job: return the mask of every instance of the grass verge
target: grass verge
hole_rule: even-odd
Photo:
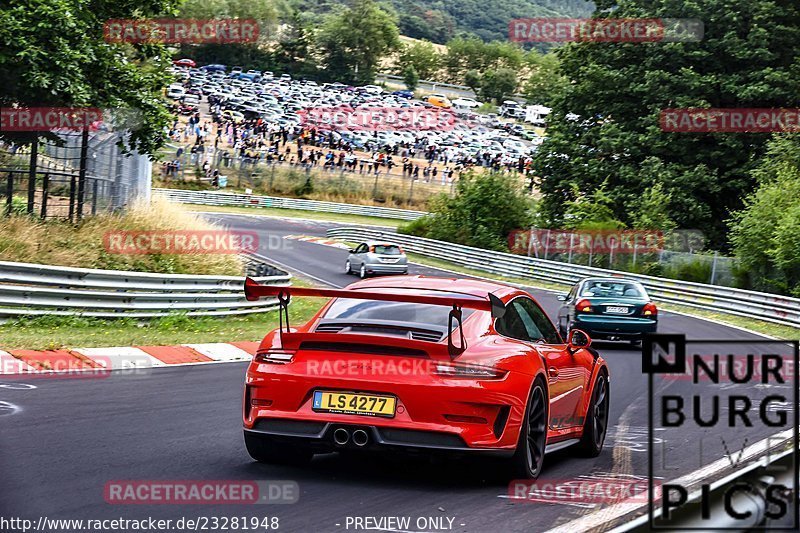
[[[266,333],[278,326],[278,311],[230,317],[189,317],[185,315],[171,315],[147,321],[124,318],[109,320],[78,317],[61,317],[47,316],[21,319],[0,325],[0,350],[21,349],[43,350],[65,348],[149,345],[165,345],[241,341],[260,341]],[[289,307],[290,324],[304,324],[319,310],[326,300],[319,298],[296,299]]]
[[[217,275],[242,275],[244,265],[238,256],[231,254],[203,253],[161,253],[155,254],[119,253],[106,248],[105,237],[112,232],[138,232],[145,231],[168,232],[176,230],[211,231],[219,229],[201,217],[165,200],[156,199],[148,204],[138,204],[119,214],[105,213],[86,218],[78,225],[66,221],[53,219],[43,221],[23,214],[0,219],[0,260],[83,268],[93,268],[174,274]]]
[[[183,204],[184,209],[196,212],[215,212],[237,214],[244,214],[269,217],[283,217],[300,218],[349,224],[372,225],[390,227],[397,227],[406,221],[401,220],[359,215],[328,213],[291,209],[269,208],[201,205]]]

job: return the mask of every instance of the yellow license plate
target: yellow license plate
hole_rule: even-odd
[[[313,410],[316,411],[349,414],[355,414],[371,416],[393,417],[395,413],[396,397],[362,394],[315,391],[313,399]]]

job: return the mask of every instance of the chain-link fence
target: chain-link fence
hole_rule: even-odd
[[[122,133],[99,131],[85,135],[80,132],[59,132],[60,141],[42,141],[35,150],[30,146],[2,146],[6,153],[13,156],[11,165],[0,169],[0,195],[4,214],[17,213],[35,214],[43,218],[66,218],[74,220],[103,211],[117,211],[137,200],[150,201],[152,163],[148,158],[138,153],[126,153],[119,144]],[[29,168],[32,156],[36,159],[35,171]]]
[[[574,231],[534,228],[512,232],[509,238],[509,248],[516,254],[577,265],[609,269],[715,285],[734,287],[738,285],[736,259],[721,255],[717,252],[705,252],[706,240],[702,232],[694,230],[677,230],[666,232],[651,230],[578,230]]]

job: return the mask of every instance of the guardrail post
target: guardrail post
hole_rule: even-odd
[[[718,255],[718,251],[715,251],[712,265],[712,269],[709,284],[714,285],[716,274]]]

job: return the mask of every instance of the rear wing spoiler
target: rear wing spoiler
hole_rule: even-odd
[[[248,276],[243,287],[247,301],[255,301],[264,297],[277,297],[280,307],[279,320],[282,343],[286,334],[290,335],[288,320],[288,304],[292,296],[343,298],[413,303],[451,307],[448,324],[448,350],[452,358],[459,355],[467,348],[462,328],[462,308],[486,311],[490,311],[493,317],[503,317],[506,309],[502,301],[492,293],[487,293],[486,299],[450,296],[401,294],[355,289],[342,289],[308,288],[287,286],[261,285]],[[454,320],[460,332],[460,346],[454,346],[452,335]],[[284,320],[286,324],[286,330],[284,333]]]

